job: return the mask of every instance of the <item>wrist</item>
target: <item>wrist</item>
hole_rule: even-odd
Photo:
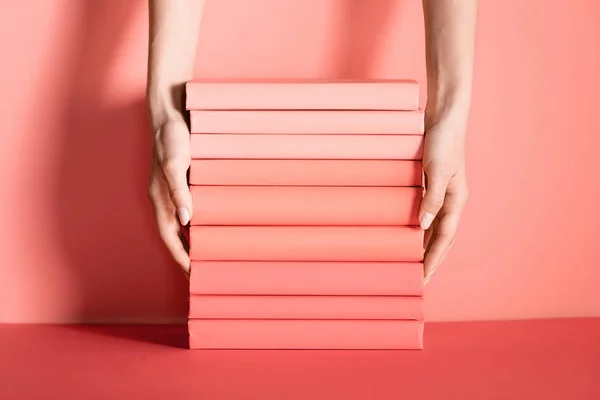
[[[148,114],[153,132],[156,132],[162,126],[172,121],[184,121],[185,103],[184,97],[185,89],[185,83],[179,83],[170,85],[155,85],[149,84],[147,88],[146,97]]]
[[[425,110],[425,121],[426,127],[441,125],[448,125],[456,128],[460,131],[466,129],[470,109],[471,99],[471,94],[470,87],[462,86],[464,87],[444,88],[435,88],[428,93],[427,103]]]

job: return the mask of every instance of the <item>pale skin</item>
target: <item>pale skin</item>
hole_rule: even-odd
[[[427,84],[428,90],[425,114],[425,138],[423,164],[426,177],[426,191],[419,213],[420,227],[425,230],[424,281],[428,283],[454,244],[462,213],[469,197],[465,166],[465,141],[471,97],[477,5],[478,0],[423,0],[426,38]],[[160,236],[176,262],[185,274],[189,275],[190,262],[187,243],[182,233],[182,225],[187,225],[194,212],[186,177],[190,164],[189,132],[184,117],[183,92],[185,83],[192,78],[204,0],[150,0],[150,30],[147,92],[147,102],[152,131],[153,152],[151,173],[148,191],[155,212]]]

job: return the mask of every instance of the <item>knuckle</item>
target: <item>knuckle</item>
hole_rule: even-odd
[[[448,181],[451,179],[454,174],[452,169],[450,168],[445,168],[439,172],[439,176],[441,180],[442,179],[446,181]]]
[[[159,190],[156,184],[156,183],[153,182],[148,185],[147,192],[148,198],[152,201],[154,201],[157,196]]]
[[[161,161],[161,168],[166,175],[170,175],[178,173],[181,169],[181,163],[178,159],[174,157],[170,157],[165,159]]]
[[[169,234],[166,229],[163,228],[165,227],[160,227],[159,225],[159,229],[158,231],[160,239],[166,244],[170,243],[169,242]]]
[[[183,201],[184,197],[183,191],[181,189],[177,188],[174,188],[169,190],[169,194],[170,198],[174,201]]]
[[[439,236],[440,241],[442,241],[448,244],[448,248],[449,247],[453,246],[456,240],[456,237],[454,232],[442,232],[444,233],[440,233]]]
[[[427,164],[424,168],[425,173],[431,178],[436,179],[436,178],[441,179],[452,176],[452,168],[444,163],[432,162]]]
[[[465,202],[467,202],[469,199],[471,195],[470,191],[468,186],[465,185],[462,190],[462,196]]]
[[[430,197],[427,201],[427,203],[430,207],[435,208],[437,209],[442,207],[444,203],[444,199],[436,196],[437,197]]]
[[[164,224],[159,224],[159,236],[164,243],[169,247],[171,246],[172,241],[173,237],[175,234],[173,228],[169,225],[171,224],[166,224],[162,223]]]

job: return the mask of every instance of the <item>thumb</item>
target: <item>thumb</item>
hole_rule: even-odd
[[[186,225],[189,223],[193,213],[191,196],[187,182],[187,163],[176,160],[169,160],[161,167],[168,186],[170,199],[175,207],[179,220],[182,225]]]
[[[444,203],[446,192],[448,186],[449,178],[447,174],[443,173],[442,169],[434,165],[425,169],[426,188],[419,212],[419,217],[420,225],[423,230],[428,230]]]

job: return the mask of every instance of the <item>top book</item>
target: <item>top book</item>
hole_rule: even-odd
[[[283,81],[212,81],[194,80],[186,83],[186,109],[191,110],[373,110],[412,111],[418,109],[419,97],[419,83],[413,80],[305,80]]]

